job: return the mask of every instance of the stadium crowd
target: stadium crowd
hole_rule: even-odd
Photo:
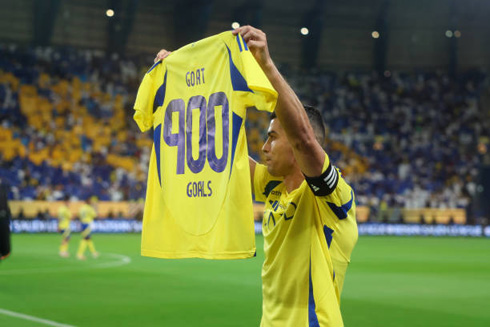
[[[341,77],[331,74],[298,75],[292,81],[293,87],[299,91],[303,100],[321,108],[328,127],[330,140],[340,142],[367,160],[367,171],[362,171],[351,164],[352,158],[338,151],[328,151],[340,168],[348,167],[346,174],[356,192],[358,202],[372,207],[435,208],[466,208],[475,194],[478,168],[489,145],[490,122],[488,113],[480,109],[480,101],[488,85],[486,75],[478,71],[472,71],[452,78],[443,73],[429,73],[407,74],[386,72],[384,77],[373,74],[347,74]]]
[[[490,118],[479,108],[488,83],[485,73],[473,71],[453,77],[438,72],[406,74],[388,71],[382,76],[372,73],[353,73],[339,74],[315,71],[306,72],[283,67],[284,74],[304,103],[317,106],[322,112],[328,128],[327,152],[354,188],[358,205],[369,205],[373,211],[389,207],[408,208],[467,208],[475,192],[477,168],[489,146]],[[2,45],[0,51],[0,176],[11,185],[10,199],[62,200],[66,194],[79,201],[95,195],[101,200],[135,200],[144,198],[148,163],[153,135],[140,133],[132,119],[132,108],[137,88],[151,59],[139,57],[123,59],[116,55],[108,56],[99,51],[58,48],[25,48]],[[267,130],[268,118],[260,113],[251,109],[247,120],[250,154],[258,160],[265,136],[258,132]]]

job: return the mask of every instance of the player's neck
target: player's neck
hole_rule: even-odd
[[[304,175],[302,174],[301,170],[297,169],[295,169],[289,174],[284,176],[283,182],[285,186],[288,193],[290,193],[296,189],[300,186],[304,179]]]

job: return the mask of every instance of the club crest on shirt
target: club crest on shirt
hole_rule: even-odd
[[[269,210],[267,210],[265,216],[264,214],[263,228],[269,231],[273,229],[277,224],[280,220],[281,216],[283,217],[284,221],[293,220],[297,206],[294,202],[289,202],[287,206],[285,206],[278,201],[274,201],[270,200],[269,203],[271,206]]]

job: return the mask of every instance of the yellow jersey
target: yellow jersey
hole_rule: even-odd
[[[139,88],[134,108],[134,119],[143,132],[153,127],[154,142],[150,159],[142,236],[142,255],[163,258],[182,258],[197,257],[211,259],[235,259],[252,257],[255,253],[255,240],[248,154],[244,124],[247,107],[255,106],[258,110],[273,111],[277,98],[277,94],[239,35],[235,36],[229,31],[199,41],[180,48],[162,61],[156,63],[146,74]]]
[[[358,238],[355,210],[354,194],[351,188],[344,180],[338,170],[330,162],[326,154],[322,176],[331,181],[329,194],[315,195],[313,189],[320,189],[306,180],[296,189],[288,193],[281,179],[270,175],[264,165],[256,164],[254,182],[255,200],[265,202],[263,226],[265,259],[262,270],[263,294],[262,327],[335,326],[343,326],[340,308],[340,294],[352,250]]]
[[[72,216],[71,212],[67,206],[63,205],[59,207],[58,212],[58,218],[59,222],[58,223],[58,227],[60,230],[64,230],[69,229],[70,225],[70,221]]]
[[[93,222],[93,221],[97,215],[97,214],[95,210],[91,205],[87,204],[83,204],[80,209],[79,214],[81,223],[85,224],[89,224]]]

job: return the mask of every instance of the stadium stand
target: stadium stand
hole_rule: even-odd
[[[490,119],[479,107],[487,81],[486,75],[478,70],[452,77],[439,72],[414,74],[390,73],[383,77],[373,73],[351,73],[341,74],[313,71],[298,71],[284,67],[287,78],[305,103],[318,106],[322,111],[328,127],[328,153],[354,187],[359,205],[369,207],[369,216],[398,221],[402,212],[390,209],[439,208],[458,208],[469,210],[474,193],[477,168],[489,145]],[[152,139],[138,132],[131,118],[135,91],[146,66],[137,58],[106,57],[101,51],[64,48],[24,48],[13,46],[0,46],[0,152],[2,157],[0,175],[12,186],[11,199],[20,200],[58,201],[67,194],[77,201],[95,195],[102,201],[125,201],[143,199],[145,194],[146,170]],[[247,119],[250,154],[258,160],[268,123],[268,117],[251,109]]]

